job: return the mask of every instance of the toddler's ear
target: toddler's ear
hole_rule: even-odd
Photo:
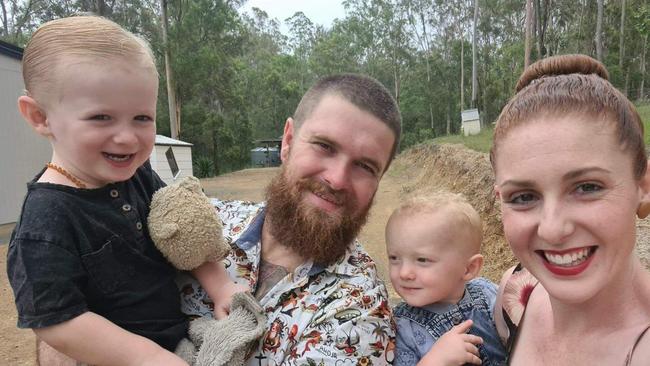
[[[480,254],[475,254],[468,260],[465,274],[463,278],[466,282],[478,276],[482,268],[484,260],[483,256]]]
[[[51,135],[45,112],[43,110],[39,105],[36,100],[29,96],[21,96],[18,100],[18,109],[23,117],[32,127],[36,132],[46,137]]]

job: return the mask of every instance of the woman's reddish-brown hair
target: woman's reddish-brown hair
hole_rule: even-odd
[[[538,121],[540,116],[560,117],[570,115],[590,117],[595,120],[613,122],[619,140],[625,151],[631,152],[634,157],[634,175],[639,180],[646,172],[647,160],[643,136],[643,125],[634,105],[608,81],[609,75],[603,64],[588,56],[575,54],[550,57],[536,62],[528,67],[522,74],[516,86],[516,93],[503,109],[496,123],[490,157],[493,168],[495,171],[495,160],[499,144],[512,128],[533,120]]]

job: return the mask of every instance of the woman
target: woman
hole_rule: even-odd
[[[517,93],[505,107],[496,123],[493,146],[490,157],[495,175],[495,192],[501,204],[504,233],[520,265],[507,272],[502,279],[495,315],[500,336],[507,342],[511,365],[650,365],[650,274],[642,265],[634,250],[636,238],[636,216],[645,217],[650,206],[650,175],[643,139],[643,126],[634,106],[607,81],[608,73],[601,63],[583,55],[566,55],[544,59],[527,68],[517,84]]]

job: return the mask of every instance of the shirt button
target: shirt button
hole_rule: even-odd
[[[111,189],[110,191],[110,195],[112,198],[116,198],[120,195],[119,194],[118,190],[114,189]]]
[[[122,206],[122,210],[125,212],[127,212],[131,211],[132,208],[131,205],[127,204],[125,204]]]
[[[136,225],[136,229],[140,231],[140,229],[141,231],[143,226],[141,222],[137,222]]]

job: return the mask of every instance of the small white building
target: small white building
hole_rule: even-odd
[[[27,192],[26,183],[34,178],[50,159],[52,154],[50,144],[47,139],[35,133],[29,125],[23,119],[17,109],[17,98],[23,94],[24,86],[21,69],[22,49],[13,45],[0,40],[0,124],[1,128],[0,137],[0,224],[4,224],[16,222],[19,216],[23,200]]]
[[[468,109],[461,112],[462,123],[461,127],[463,136],[475,135],[480,133],[481,129],[479,113],[478,109]]]
[[[191,150],[193,144],[174,139],[161,135],[156,135],[155,144],[154,148],[150,157],[151,166],[167,185],[174,183],[177,179],[193,175],[192,155]]]

